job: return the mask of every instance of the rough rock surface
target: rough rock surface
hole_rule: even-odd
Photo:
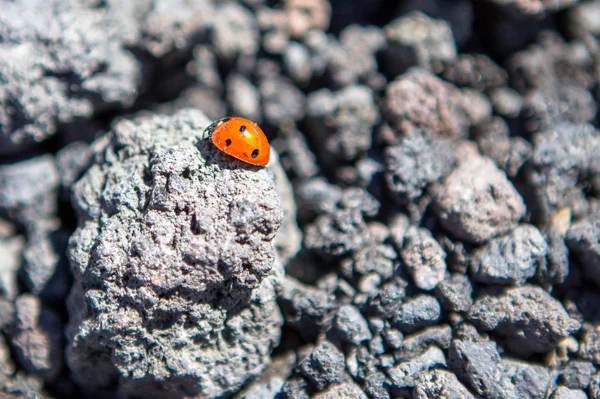
[[[433,290],[445,277],[446,270],[445,253],[442,248],[427,229],[417,228],[411,228],[406,234],[404,238],[404,247],[401,253],[401,257],[405,266],[412,277],[417,287],[423,290],[428,291]]]
[[[465,89],[461,90],[421,68],[414,67],[398,77],[387,86],[383,103],[384,116],[393,128],[406,132],[418,128],[426,128],[431,129],[440,135],[448,137],[465,137],[470,126],[488,118],[491,113],[491,105],[488,100],[476,92]]]
[[[590,181],[592,176],[597,173],[600,168],[600,138],[594,126],[587,124],[579,124],[561,123],[534,135],[533,140],[534,148],[530,166],[527,171],[527,176],[535,201],[540,213],[539,218],[542,222],[548,224],[554,213],[564,207],[571,207],[574,213],[579,213],[576,198],[584,197],[581,186],[581,182]]]
[[[89,9],[80,2],[72,0],[68,7],[61,6],[61,0],[25,2],[3,2],[3,11],[0,17],[0,40],[4,44],[0,52],[0,79],[5,83],[0,94],[0,132],[4,150],[23,144],[44,140],[56,132],[58,123],[67,123],[76,117],[90,117],[97,103],[112,103],[131,104],[135,97],[140,75],[136,59],[124,47],[133,40],[126,26],[115,23],[114,16],[97,9]],[[68,85],[64,75],[71,75],[78,84]]]
[[[258,375],[270,361],[270,350],[279,341],[281,317],[275,303],[274,281],[281,272],[272,241],[282,221],[282,207],[269,169],[246,166],[219,151],[201,136],[209,122],[202,112],[187,110],[170,117],[154,116],[122,121],[115,125],[95,154],[96,163],[73,188],[80,224],[70,241],[69,254],[76,281],[69,300],[70,325],[68,337],[67,360],[74,377],[84,388],[100,391],[112,388],[110,380],[119,379],[120,390],[130,395],[152,396],[158,390],[166,395],[198,395],[216,397],[240,387],[248,378]]]
[[[469,319],[485,331],[494,331],[507,337],[510,348],[517,353],[525,354],[530,353],[544,353],[554,348],[560,340],[579,330],[581,324],[570,317],[560,302],[538,287],[532,286],[524,286],[517,288],[511,288],[498,295],[483,295],[476,300],[470,310]]]
[[[471,265],[471,270],[476,281],[491,284],[501,284],[520,285],[536,274],[538,264],[543,263],[547,252],[547,243],[539,230],[532,225],[520,225],[507,235],[495,238],[474,253]]]
[[[410,132],[400,139],[398,144],[390,146],[385,149],[385,176],[388,187],[400,203],[409,203],[420,197],[430,184],[438,181],[449,173],[454,165],[455,157],[451,141],[438,138],[431,130],[416,130]]]
[[[469,154],[447,178],[437,192],[434,201],[438,216],[444,227],[458,237],[473,243],[482,243],[497,235],[508,232],[515,227],[520,218],[524,216],[526,209],[523,199],[503,172],[488,158],[473,154]]]
[[[587,276],[598,284],[600,284],[599,268],[600,266],[600,212],[586,219],[574,224],[568,231],[566,239],[568,245],[571,250],[579,259],[584,267]]]

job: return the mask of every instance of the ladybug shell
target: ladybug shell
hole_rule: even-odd
[[[263,166],[268,164],[270,157],[270,146],[266,137],[262,130],[256,123],[244,118],[238,117],[227,117],[216,122],[209,128],[210,139],[215,146],[226,154],[252,165]]]

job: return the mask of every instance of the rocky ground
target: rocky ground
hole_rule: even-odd
[[[600,398],[600,134],[596,128],[600,77],[600,0],[0,0],[0,398],[278,398],[396,398],[419,399],[483,398],[564,399]],[[247,165],[220,152],[202,136],[207,125],[229,114],[258,121],[272,143],[272,162],[265,168]]]

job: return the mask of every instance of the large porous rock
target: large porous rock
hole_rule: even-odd
[[[270,351],[279,341],[282,318],[275,301],[275,282],[283,273],[272,242],[282,222],[282,205],[274,187],[273,174],[269,169],[247,165],[222,153],[202,136],[210,122],[200,111],[184,110],[170,117],[151,115],[117,123],[111,132],[95,144],[95,163],[73,187],[73,204],[79,215],[79,224],[69,243],[69,255],[75,281],[68,303],[70,318],[68,331],[67,360],[74,379],[88,395],[105,395],[114,385],[126,397],[219,397],[240,387],[251,377],[258,375],[270,363]]]
[[[517,222],[525,215],[526,209],[524,201],[504,172],[497,167],[491,159],[481,156],[469,146],[465,145],[457,155],[460,160],[459,164],[454,170],[443,182],[436,191],[434,199],[435,209],[442,225],[455,236],[472,243],[482,243],[496,236],[510,231],[517,226]]]

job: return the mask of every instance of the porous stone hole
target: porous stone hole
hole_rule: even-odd
[[[196,216],[195,213],[192,217],[190,225],[190,229],[193,234],[195,235],[199,235],[201,232],[200,226]]]

